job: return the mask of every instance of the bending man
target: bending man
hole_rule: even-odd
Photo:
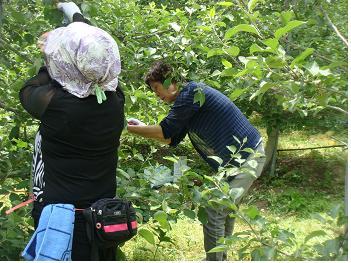
[[[162,61],[158,61],[152,66],[145,79],[146,83],[163,102],[174,103],[169,113],[158,125],[146,125],[134,119],[129,121],[128,132],[148,138],[153,138],[172,146],[178,145],[184,138],[188,134],[192,144],[201,157],[217,172],[219,164],[208,156],[219,156],[223,161],[223,166],[229,162],[234,166],[240,165],[231,159],[231,153],[226,146],[234,145],[238,150],[240,146],[233,136],[243,142],[242,148],[250,148],[264,155],[263,145],[261,136],[232,101],[220,92],[202,83],[188,82],[180,89],[179,84],[173,79],[169,88],[163,85],[168,76],[172,76],[172,68]],[[221,208],[215,209],[208,207],[207,212],[208,223],[203,226],[205,251],[207,252],[216,246],[220,237],[232,235],[235,220],[229,216],[230,211]],[[237,200],[238,204],[255,179],[262,173],[265,157],[256,158],[245,151],[241,153],[243,159],[254,159],[259,163],[255,169],[256,177],[245,173],[229,177],[228,182],[231,188],[243,188],[244,192]],[[219,261],[226,260],[227,256],[225,252],[206,253],[206,260],[215,260]],[[194,95],[199,87],[205,95],[205,103],[200,106],[198,102],[194,104]]]

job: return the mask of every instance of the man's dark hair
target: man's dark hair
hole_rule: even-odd
[[[151,67],[145,77],[145,82],[150,88],[150,82],[153,81],[161,82],[163,84],[166,79],[170,77],[171,77],[172,73],[173,70],[171,66],[163,61],[155,61],[157,62],[153,63]]]

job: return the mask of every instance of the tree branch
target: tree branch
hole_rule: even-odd
[[[327,13],[323,8],[322,6],[319,6],[319,8],[323,14],[326,19],[328,23],[328,24],[332,29],[344,43],[346,46],[347,48],[348,46],[348,40],[342,35],[338,29],[333,23],[329,17]]]
[[[289,151],[300,151],[309,150],[320,149],[333,148],[346,147],[347,149],[347,145],[343,144],[344,145],[336,145],[322,146],[314,147],[302,148],[298,148],[282,149],[277,149],[278,152]]]
[[[328,105],[325,107],[332,109],[333,109],[340,112],[345,114],[348,115],[348,112],[345,110],[339,107]]]
[[[240,1],[237,1],[239,8],[241,8],[248,18],[250,22],[256,29],[258,33],[258,37],[259,35],[260,39],[263,39],[263,37],[261,33],[259,28],[255,22],[256,21],[253,21],[249,14],[249,11],[247,7],[247,3],[246,3],[242,0],[238,0]]]

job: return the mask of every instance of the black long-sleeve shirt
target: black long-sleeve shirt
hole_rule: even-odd
[[[102,198],[115,196],[116,184],[117,151],[120,137],[124,124],[124,94],[118,87],[116,92],[105,92],[107,99],[101,105],[97,103],[96,96],[92,95],[82,99],[67,92],[55,80],[51,79],[46,68],[42,66],[37,75],[27,81],[19,93],[20,101],[25,110],[35,118],[40,120],[39,132],[37,136],[33,160],[33,174],[37,200],[41,205],[51,203],[70,203],[80,208],[88,207],[92,202]]]

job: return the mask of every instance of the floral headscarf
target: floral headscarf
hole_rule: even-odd
[[[92,94],[99,95],[104,97],[103,91],[115,91],[118,83],[118,76],[121,71],[121,65],[119,51],[118,47],[114,39],[105,31],[96,27],[80,22],[75,22],[65,27],[61,27],[49,32],[44,38],[44,42],[43,49],[48,70],[50,76],[62,85],[65,90],[80,98],[84,98]]]

